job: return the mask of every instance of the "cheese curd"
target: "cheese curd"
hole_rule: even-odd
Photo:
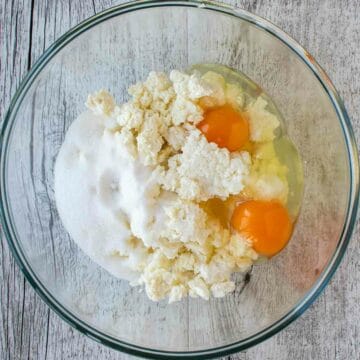
[[[253,162],[251,170],[251,174],[248,180],[248,195],[255,199],[268,200],[277,199],[284,204],[286,204],[288,197],[289,189],[287,181],[287,174],[288,170],[287,167],[280,163],[276,156],[274,146],[272,142],[268,142],[260,145],[254,154],[253,158]]]
[[[247,151],[230,152],[208,141],[195,125],[203,119],[204,105],[211,106],[229,103],[237,107],[245,105],[242,90],[233,84],[227,84],[221,75],[210,72],[201,77],[197,74],[189,75],[176,70],[168,75],[152,71],[146,80],[129,88],[130,101],[117,106],[114,99],[105,89],[88,96],[86,106],[90,109],[73,122],[58,155],[55,168],[55,188],[56,202],[62,221],[72,237],[92,259],[114,275],[130,281],[132,285],[144,285],[149,298],[155,301],[168,298],[169,302],[178,301],[187,296],[204,298],[221,297],[235,290],[232,273],[247,271],[258,256],[247,240],[236,234],[204,209],[202,202],[212,198],[226,199],[245,190],[266,198],[276,197],[286,202],[287,192],[285,175],[278,165],[276,169],[260,150],[254,160]],[[271,141],[278,123],[276,117],[266,111],[266,101],[259,98],[245,110],[250,121],[251,139],[255,142]]]
[[[188,135],[181,149],[182,152],[169,158],[168,163],[168,169],[163,171],[160,178],[160,182],[165,189],[176,192],[181,198],[199,201],[204,201],[214,197],[218,197],[224,199],[233,194],[237,194],[242,191],[245,185],[245,181],[248,176],[251,163],[251,159],[248,152],[231,153],[227,150],[218,148],[216,144],[208,142],[198,129],[195,128],[190,130]]]
[[[255,142],[268,142],[272,141],[275,137],[275,129],[279,127],[280,124],[278,119],[275,115],[271,113],[266,110],[267,103],[266,100],[261,97],[259,97],[247,108],[246,112],[250,125],[250,139]]]

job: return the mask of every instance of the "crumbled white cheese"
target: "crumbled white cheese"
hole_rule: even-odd
[[[235,108],[238,109],[242,109],[244,106],[245,101],[244,97],[244,93],[242,89],[238,86],[234,84],[226,84],[225,94],[226,98],[226,102],[230,104]]]
[[[185,142],[187,136],[187,132],[183,127],[179,126],[172,126],[170,127],[169,127],[164,135],[165,138],[167,142],[175,151],[179,151],[181,149]]]
[[[213,95],[213,90],[209,83],[205,81],[197,74],[188,75],[176,70],[170,71],[170,79],[173,83],[174,89],[178,97],[184,98],[192,101],[200,99],[201,97]]]
[[[233,235],[226,229],[222,228],[216,220],[211,218],[195,203],[178,199],[165,210],[166,216],[164,220],[166,225],[164,230],[161,234],[161,239],[167,239],[162,242],[160,248],[156,250],[149,265],[145,268],[140,283],[144,283],[153,298],[162,298],[168,296],[178,299],[178,296],[188,294],[194,297],[201,297],[208,300],[210,289],[214,284],[231,282],[231,274],[237,271],[246,271],[257,257],[256,252],[251,248],[250,244],[239,236]],[[227,292],[221,286],[218,290],[215,286],[215,292],[219,295],[221,291]],[[183,285],[187,291],[182,288],[176,288],[179,284]],[[168,249],[172,247],[173,251],[168,255]],[[170,272],[173,277],[168,277]]]
[[[268,200],[272,200],[276,199],[281,201],[285,205],[287,201],[289,191],[287,179],[287,167],[281,164],[276,155],[273,144],[269,142],[260,145],[257,149],[253,156],[254,161],[251,170],[251,174],[248,180],[248,185],[246,189],[247,194],[255,199]]]
[[[213,101],[213,106],[220,106],[225,104],[226,100],[226,82],[223,76],[212,71],[210,71],[208,72],[202,76],[203,81],[204,81],[211,86],[210,87],[213,91],[206,95],[211,97]]]
[[[133,103],[126,103],[122,105],[116,113],[116,116],[117,122],[120,126],[130,130],[132,129],[137,130],[139,129],[143,122],[144,116],[144,111]]]
[[[171,110],[172,120],[174,125],[180,125],[186,122],[190,122],[197,125],[202,119],[204,110],[198,105],[196,101],[203,97],[213,96],[215,95],[212,87],[197,74],[188,75],[175,70],[170,73],[170,79],[173,83],[173,86],[176,94],[176,98]]]
[[[267,102],[263,97],[259,96],[256,100],[248,106],[245,113],[249,121],[250,131],[250,140],[257,142],[268,142],[272,141],[275,137],[275,129],[279,127],[280,123],[277,117],[273,114],[266,110]]]
[[[157,251],[151,255],[150,260],[144,270],[143,274],[141,275],[140,282],[145,284],[145,288],[148,295],[152,300],[156,301],[161,299],[167,295],[171,289],[171,285],[173,281],[173,276],[170,271],[171,262],[161,251]]]
[[[223,105],[226,103],[230,104],[236,109],[242,110],[245,102],[243,90],[237,85],[232,83],[227,83],[224,77],[218,73],[211,71],[209,71],[203,75],[201,79],[208,84],[212,90],[210,94],[206,96],[201,99],[201,104],[205,109]]]
[[[278,199],[285,204],[287,200],[288,188],[287,182],[283,180],[277,175],[269,175],[263,174],[265,175],[258,175],[253,178],[251,186],[254,196],[255,199],[270,200]]]
[[[157,158],[160,151],[164,142],[164,141],[160,133],[160,124],[161,118],[155,113],[148,116],[146,120],[142,126],[137,136],[137,144],[140,161],[145,165],[155,165],[158,163]]]
[[[197,260],[193,254],[189,252],[183,252],[178,256],[174,262],[173,267],[174,270],[179,273],[189,271],[194,271]]]
[[[210,234],[210,230],[206,225],[208,217],[204,210],[201,209],[198,204],[190,201],[183,201],[179,199],[169,206],[164,209],[166,216],[166,224],[164,229],[160,235],[167,238],[171,242],[180,242],[187,243],[191,241],[195,241],[201,243],[205,242]]]
[[[177,97],[172,107],[171,112],[172,121],[174,125],[179,125],[183,124],[188,121],[196,124],[200,122],[203,118],[203,110],[200,106],[193,102],[185,98]]]
[[[160,97],[161,97],[163,92],[172,88],[172,84],[168,77],[165,73],[161,72],[159,72],[151,71],[148,76],[147,79],[144,84],[147,89],[152,93],[155,98]]]
[[[99,90],[101,91],[96,92],[93,94],[89,95],[86,102],[86,106],[96,114],[98,115],[102,115],[109,116],[113,113],[115,106],[115,101],[113,97],[107,90],[103,89]]]
[[[189,290],[189,295],[192,297],[200,297],[206,300],[208,300],[210,296],[210,292],[209,287],[200,276],[198,276],[188,282]]]
[[[171,157],[168,162],[168,170],[164,171],[159,180],[160,184],[167,190],[176,192],[181,198],[191,200],[204,201],[213,197],[227,198],[230,194],[237,194],[241,192],[245,185],[245,181],[250,172],[251,160],[248,152],[241,152],[231,153],[226,149],[219,149],[215,143],[209,143],[199,130],[193,128],[190,132],[182,148],[182,152]]]
[[[117,140],[121,145],[125,147],[128,154],[133,158],[137,158],[138,153],[137,151],[137,147],[136,140],[134,136],[130,130],[125,127],[121,129],[121,131],[115,133],[115,136]]]

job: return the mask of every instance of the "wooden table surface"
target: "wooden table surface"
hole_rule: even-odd
[[[246,9],[270,20],[287,32],[307,49],[325,69],[343,98],[353,124],[358,143],[360,138],[360,1],[354,0],[228,0],[224,2]],[[244,352],[228,357],[228,359],[270,359],[283,360],[292,359],[345,360],[360,359],[360,249],[359,245],[360,231],[358,223],[352,240],[342,263],[331,282],[315,303],[303,316],[280,333],[259,345]],[[119,353],[100,345],[69,326],[47,307],[28,283],[15,263],[6,241],[0,231],[0,359],[129,359],[130,356]],[[46,48],[63,33],[84,19],[111,6],[125,1],[96,0],[1,0],[0,5],[0,118],[1,122],[11,98],[23,77]]]

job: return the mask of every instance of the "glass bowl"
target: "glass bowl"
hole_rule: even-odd
[[[150,358],[188,357],[207,358],[236,352],[258,343],[281,330],[306,310],[327,284],[339,264],[348,244],[354,225],[358,203],[359,172],[356,146],[349,119],[342,102],[328,77],[311,56],[285,33],[267,21],[245,11],[210,2],[186,1],[138,1],[109,9],[85,21],[65,34],[46,51],[23,81],[12,101],[1,131],[1,216],[3,229],[12,251],[27,279],[51,308],[72,325],[93,339],[119,350]],[[54,200],[53,183],[54,162],[69,124],[83,111],[86,95],[100,88],[108,88],[120,102],[127,100],[126,90],[129,85],[144,78],[152,70],[185,69],[195,63],[220,63],[242,71],[256,82],[272,97],[286,121],[288,133],[299,149],[303,162],[305,181],[302,208],[294,234],[287,248],[270,261],[254,267],[250,275],[238,278],[236,291],[224,298],[210,300],[190,299],[173,304],[151,302],[143,292],[112,276],[89,259],[69,237],[59,218]]]

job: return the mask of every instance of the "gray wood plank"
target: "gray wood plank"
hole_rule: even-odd
[[[1,358],[5,359],[27,357],[32,351],[32,344],[36,345],[39,354],[44,354],[46,348],[46,323],[49,312],[25,281],[14,261],[6,244],[1,241],[1,262],[0,281],[1,285],[0,344]],[[1,93],[0,100],[0,118],[3,118],[5,109],[8,105],[11,97],[22,78],[30,67],[29,51],[31,28],[32,24],[30,15],[32,11],[31,2],[27,1],[7,1],[0,4],[0,21],[1,25],[0,36],[1,51],[0,56],[0,89]],[[41,331],[34,336],[33,327],[45,329],[43,336],[39,337]]]
[[[285,30],[307,48],[325,69],[342,95],[353,122],[357,139],[360,135],[360,87],[359,72],[360,42],[359,21],[360,3],[352,0],[340,1],[335,0],[292,2],[283,0],[269,1],[228,1],[227,3],[245,8],[269,19]],[[298,320],[273,338],[253,348],[228,358],[237,359],[356,359],[359,353],[359,325],[355,318],[359,318],[360,274],[359,268],[360,250],[360,230],[358,225],[348,251],[340,268],[331,283],[313,306]],[[85,337],[65,323],[46,306],[24,279],[14,262],[5,241],[1,241],[0,300],[1,309],[0,318],[0,359],[126,359],[130,357],[106,348]],[[27,70],[48,46],[63,33],[80,21],[109,6],[124,1],[99,0],[63,1],[46,1],[34,0],[33,5],[28,1],[17,0],[0,2],[1,29],[0,36],[1,53],[0,58],[0,115],[1,119],[15,89]]]

